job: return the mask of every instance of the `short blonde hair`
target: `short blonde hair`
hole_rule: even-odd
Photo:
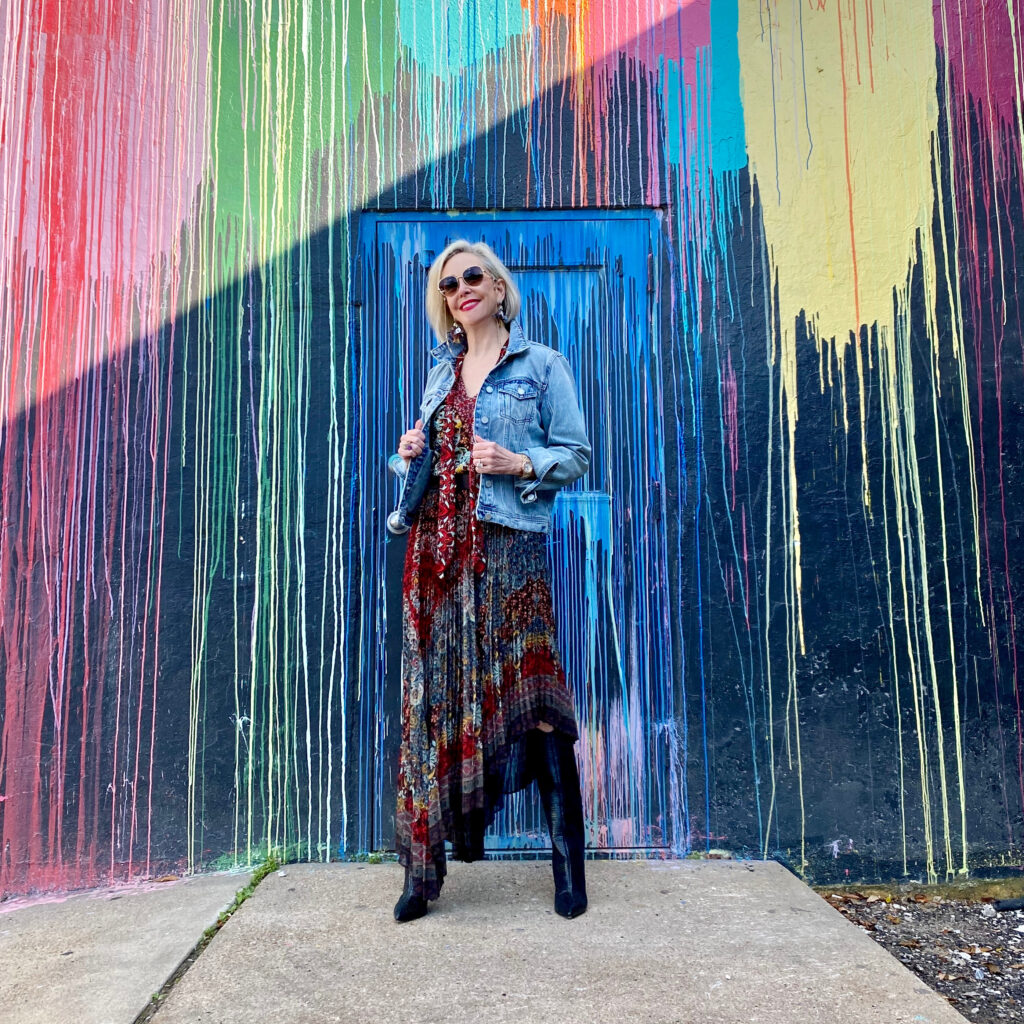
[[[444,248],[430,267],[427,279],[425,301],[427,317],[435,334],[440,341],[444,341],[455,322],[448,307],[446,299],[437,288],[445,265],[450,258],[459,253],[469,253],[479,258],[481,266],[505,286],[505,316],[511,321],[517,317],[521,309],[521,296],[509,270],[489,245],[483,242],[475,242],[462,239],[452,242]]]

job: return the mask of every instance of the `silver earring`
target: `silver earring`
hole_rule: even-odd
[[[509,321],[509,318],[506,313],[505,300],[502,299],[495,313],[495,318],[507,325]]]
[[[458,343],[464,336],[464,331],[461,325],[456,321],[447,333],[447,339],[449,343]]]

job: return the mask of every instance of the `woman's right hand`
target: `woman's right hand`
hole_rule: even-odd
[[[424,451],[426,444],[426,437],[424,432],[422,419],[417,419],[414,427],[407,431],[401,436],[398,448],[398,454],[405,460],[407,464]]]

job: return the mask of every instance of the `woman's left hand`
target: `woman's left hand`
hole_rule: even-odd
[[[479,474],[498,475],[520,475],[523,464],[523,458],[521,454],[512,452],[492,441],[487,441],[475,434],[472,452],[472,469]]]

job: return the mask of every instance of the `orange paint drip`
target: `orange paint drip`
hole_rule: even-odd
[[[854,206],[854,191],[851,161],[849,119],[849,93],[846,71],[846,59],[841,5],[837,1],[836,5],[842,90],[843,128],[844,152],[847,195],[848,199],[847,206],[850,241],[850,253],[853,281],[854,320],[853,328],[858,334],[861,321]],[[856,40],[856,26],[854,22],[854,37]]]

